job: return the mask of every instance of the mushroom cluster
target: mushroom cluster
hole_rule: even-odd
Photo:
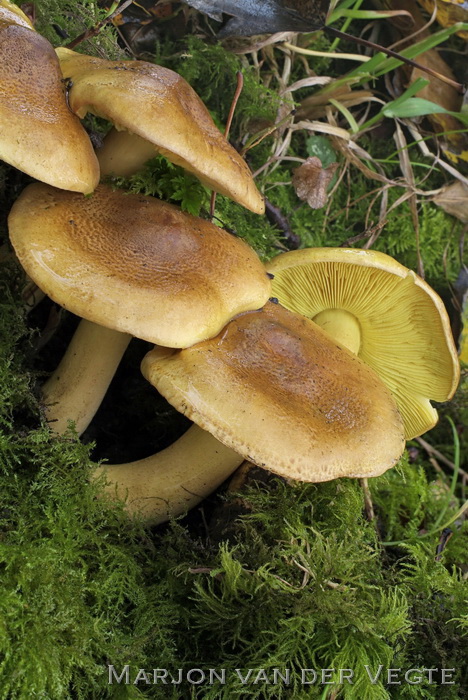
[[[308,481],[375,476],[395,465],[404,450],[405,439],[428,429],[435,421],[429,398],[444,400],[454,390],[458,365],[450,339],[432,363],[424,362],[434,347],[419,321],[433,304],[439,312],[438,323],[431,321],[433,337],[441,339],[448,326],[436,294],[393,260],[387,287],[381,275],[384,261],[373,267],[364,254],[358,263],[368,274],[353,298],[355,272],[340,259],[301,250],[298,258],[279,257],[265,269],[252,248],[213,224],[159,200],[98,185],[99,174],[129,174],[158,152],[196,175],[205,184],[255,212],[263,213],[264,203],[245,162],[214,125],[210,115],[192,88],[175,72],[141,61],[106,61],[62,49],[53,50],[16,6],[0,0],[0,75],[13,89],[0,97],[0,157],[43,182],[29,185],[15,202],[9,217],[10,242],[27,274],[49,297],[83,319],[60,365],[42,389],[51,428],[62,433],[72,419],[79,434],[85,430],[97,410],[132,335],[157,344],[142,361],[142,373],[168,401],[197,424],[168,449],[133,464],[100,466],[95,475],[107,473],[108,489],[127,499],[127,508],[156,523],[183,512],[219,486],[245,458],[282,476]],[[42,150],[24,155],[19,138],[6,145],[8,128],[21,122],[28,85],[17,74],[37,76],[39,117],[27,122]],[[88,112],[107,118],[114,126],[97,158],[79,121]],[[384,331],[371,300],[384,297],[388,310],[408,311],[409,319],[401,321],[407,336],[401,337],[389,316],[390,330]],[[422,371],[413,379],[413,401],[407,401],[411,380],[398,378],[402,365],[415,366],[428,364],[430,379]],[[417,349],[390,356],[388,342],[401,349],[412,333],[417,335]],[[294,273],[320,302],[309,309]],[[391,366],[376,359],[379,336]],[[68,158],[66,169],[50,167],[52,149],[55,161]],[[341,280],[341,291],[333,291],[334,280]],[[413,300],[410,289],[417,288],[419,296]]]
[[[374,372],[345,348],[338,345],[314,323],[271,302],[271,278],[252,249],[241,240],[206,221],[150,197],[130,194],[101,185],[87,198],[37,183],[27,187],[13,206],[9,219],[10,240],[26,272],[51,298],[84,319],[64,359],[44,388],[49,420],[60,433],[73,418],[80,433],[88,426],[132,335],[157,344],[142,362],[143,373],[170,402],[199,426],[166,451],[133,465],[106,465],[105,471],[121,495],[129,494],[131,508],[145,511],[146,519],[158,522],[188,506],[184,493],[190,493],[190,504],[210,492],[246,458],[285,476],[317,482],[343,476],[374,476],[395,465],[404,447],[402,422],[393,398]],[[185,466],[169,478],[167,466],[170,459]]]

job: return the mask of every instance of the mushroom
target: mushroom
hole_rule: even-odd
[[[379,475],[396,464],[404,449],[402,421],[392,396],[373,370],[307,319],[270,302],[262,310],[243,313],[227,324],[218,336],[187,349],[179,350],[157,347],[146,355],[142,363],[142,373],[172,405],[219,440],[252,462],[283,476],[304,481],[318,482],[343,477],[366,477]]]
[[[95,469],[93,478],[98,479],[105,473],[107,478],[106,492],[126,501],[126,509],[130,515],[140,514],[148,524],[157,524],[181,515],[198,504],[226,480],[243,461],[243,457],[194,424],[184,435],[167,448],[146,458],[125,464],[106,464]],[[78,435],[85,431],[97,410],[131,338],[128,334],[113,331],[86,320],[82,320],[58,367],[42,388],[42,396],[49,425],[56,434],[64,434],[71,420]]]
[[[272,284],[273,293],[284,306],[311,319],[336,340],[345,345],[376,372],[392,393],[404,422],[406,439],[411,439],[429,430],[437,423],[438,415],[429,400],[446,401],[453,396],[459,380],[459,365],[446,310],[439,296],[417,275],[387,255],[373,250],[318,248],[290,252],[277,256],[265,267],[274,277]]]
[[[186,347],[216,335],[235,314],[263,306],[270,295],[270,283],[263,266],[253,250],[244,242],[207,221],[183,212],[177,207],[147,196],[129,194],[101,185],[89,199],[37,183],[27,187],[14,204],[9,217],[10,238],[17,255],[28,275],[55,301],[74,313],[97,324],[136,336],[151,342],[176,348]]]
[[[59,433],[71,419],[76,421],[79,432],[85,429],[100,404],[131,335],[173,347],[184,347],[216,335],[232,317],[241,312],[262,307],[270,295],[270,283],[261,262],[247,244],[206,221],[182,212],[176,207],[150,197],[131,195],[101,185],[89,199],[37,183],[26,188],[13,206],[9,219],[10,237],[19,260],[30,277],[55,301],[88,321],[81,324],[68,352],[43,389],[48,405],[48,418]]]
[[[79,54],[64,48],[57,48],[64,79],[71,81],[68,96],[71,109],[82,119],[88,111],[110,120],[120,132],[124,130],[131,133],[112,133],[99,155],[102,174],[127,175],[134,172],[150,158],[160,153],[195,175],[210,188],[233,199],[256,213],[264,214],[264,201],[257,189],[247,164],[218,130],[205,106],[189,84],[178,74],[166,68],[142,61],[110,61]]]
[[[157,524],[181,515],[198,504],[226,480],[243,461],[243,457],[194,424],[177,440],[167,448],[146,458],[124,464],[105,464],[95,469],[93,478],[98,479],[105,474],[107,479],[105,491],[125,501],[128,514],[142,516],[148,524]],[[83,433],[89,425],[103,398],[131,338],[128,334],[113,331],[86,320],[82,320],[58,367],[42,388],[42,396],[49,425],[56,434],[64,434],[72,421],[77,434]]]
[[[0,159],[35,178],[64,189],[84,193],[92,192],[99,180],[99,166],[89,138],[76,116],[69,111],[65,96],[65,90],[58,60],[52,45],[35,31],[28,19],[20,9],[8,2],[1,0],[0,10]]]

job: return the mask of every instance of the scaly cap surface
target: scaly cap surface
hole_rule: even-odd
[[[185,347],[215,335],[238,313],[263,306],[270,295],[271,286],[263,266],[255,253],[246,243],[208,222],[183,212],[177,207],[150,197],[125,193],[102,185],[88,198],[35,183],[26,188],[14,205],[9,218],[10,237],[18,258],[29,275],[51,298],[76,314],[94,322],[156,343],[173,347]]]
[[[256,464],[283,476],[306,481],[324,481],[344,476],[365,477],[378,475],[395,465],[404,448],[402,421],[391,394],[373,371],[350,352],[333,341],[317,326],[307,319],[269,302],[262,310],[242,314],[229,323],[217,337],[181,351],[156,348],[145,356],[142,365],[143,374],[171,404],[222,442]]]

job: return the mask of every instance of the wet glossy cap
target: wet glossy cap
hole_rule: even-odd
[[[13,207],[9,219],[10,236],[18,258],[28,274],[51,298],[77,315],[100,324],[156,343],[173,347],[185,347],[215,335],[235,314],[263,306],[271,294],[270,282],[258,257],[246,243],[208,222],[183,212],[179,208],[153,198],[125,193],[102,185],[89,197],[68,193],[40,184],[35,184],[26,188]]]
[[[110,120],[118,130],[126,130],[152,143],[154,147],[148,157],[161,153],[173,162],[193,173],[209,187],[233,199],[256,213],[264,213],[264,201],[257,189],[247,164],[218,130],[204,104],[186,81],[176,73],[166,68],[142,61],[111,61],[78,54],[68,49],[57,49],[64,78],[71,78],[72,84],[69,94],[70,106],[77,115],[83,118],[88,111]],[[120,142],[118,133],[112,137]]]
[[[277,256],[267,266],[267,270],[275,276],[272,282],[273,293],[285,307],[302,314],[318,323],[336,339],[351,346],[361,360],[372,367],[393,394],[404,421],[406,438],[410,439],[431,429],[438,420],[437,411],[431,406],[430,399],[441,402],[452,397],[459,380],[459,364],[446,311],[441,299],[420,277],[389,256],[376,251],[353,249],[316,248],[290,252]],[[345,341],[348,335],[353,337],[352,344]]]
[[[99,181],[99,166],[89,138],[77,117],[71,113],[66,103],[65,90],[57,57],[51,43],[27,26],[29,20],[19,11],[14,11],[0,4],[0,159],[37,179],[64,189],[86,193],[91,192]],[[19,22],[13,23],[17,16]]]
[[[351,353],[331,339],[311,321],[269,302],[263,310],[242,314],[229,323],[217,337],[181,351],[156,348],[145,356],[142,365],[143,374],[171,404],[222,442],[256,464],[283,476],[306,481],[324,481],[344,476],[365,477],[378,475],[395,465],[404,448],[402,421],[391,394],[372,370]]]

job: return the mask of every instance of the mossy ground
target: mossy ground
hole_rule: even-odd
[[[73,328],[70,317],[49,344],[39,353],[37,341],[51,307],[46,301],[28,320],[20,300],[21,277],[14,265],[5,262],[0,269],[0,696],[4,700],[138,698],[229,700],[233,698],[345,698],[349,700],[396,698],[466,698],[468,642],[468,523],[461,517],[450,524],[452,535],[439,558],[435,559],[442,532],[434,529],[453,518],[466,495],[461,485],[450,495],[450,474],[437,471],[419,447],[395,469],[369,483],[377,518],[368,522],[360,483],[349,479],[314,485],[294,485],[275,478],[251,482],[240,496],[214,496],[187,519],[151,530],[127,517],[121,505],[99,495],[100,485],[89,480],[94,465],[89,456],[108,456],[120,450],[123,462],[155,450],[154,434],[181,430],[169,409],[153,400],[130,368],[112,390],[123,395],[121,418],[105,406],[91,437],[101,446],[94,450],[72,435],[51,439],[37,399],[44,369],[52,367]],[[367,202],[347,207],[373,187],[358,171],[351,171],[348,185],[338,189],[329,212],[301,207],[290,186],[272,184],[290,181],[290,167],[280,167],[269,180],[269,197],[287,216],[304,245],[336,245],[361,232]],[[159,46],[159,57],[193,84],[220,123],[224,122],[241,58],[196,40]],[[428,281],[443,291],[457,274],[460,224],[427,201],[420,208],[420,244]],[[207,210],[208,194],[191,179],[159,158],[128,186],[175,200],[193,211]],[[129,663],[132,682],[139,669],[226,669],[226,684],[196,685],[108,684],[108,664],[119,670]],[[286,243],[269,222],[218,196],[216,214],[267,259]],[[408,209],[403,204],[388,221],[376,247],[415,268],[416,244]],[[92,1],[72,7],[61,0],[46,0],[39,7],[40,26],[54,41],[53,22],[73,36],[83,30],[77,15],[88,25],[97,12]],[[273,118],[276,95],[258,86],[252,69],[233,126],[233,140],[239,139],[248,120]],[[449,460],[455,457],[449,414],[459,429],[468,421],[466,377],[454,403],[441,409],[442,421],[428,438]],[[420,684],[387,685],[386,668],[453,668],[454,685]],[[7,211],[27,179],[0,164],[1,238],[5,240]],[[354,683],[301,685],[302,669],[354,669]],[[290,670],[290,685],[268,683],[265,677],[242,685],[234,670],[263,669],[270,680],[273,669]],[[118,55],[112,29],[94,39],[95,51]],[[249,154],[255,169],[269,156],[268,140]],[[134,345],[124,367],[133,367],[142,348]],[[371,683],[365,665],[376,675],[380,664],[385,670],[375,684]],[[300,135],[291,144],[294,153],[308,146]],[[134,424],[129,409],[143,395]],[[467,454],[467,431],[460,433],[462,454]],[[131,444],[138,424],[144,437]],[[113,438],[118,431],[122,436],[120,446]],[[381,157],[388,158],[393,148],[388,147]],[[422,159],[411,150],[414,163]]]

